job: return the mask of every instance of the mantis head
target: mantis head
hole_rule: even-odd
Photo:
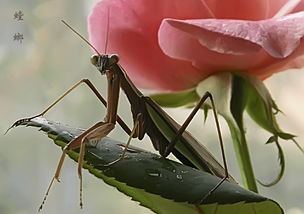
[[[102,73],[100,74],[105,74],[106,71],[110,70],[112,66],[116,65],[118,63],[119,59],[118,55],[114,54],[108,55],[110,54],[103,54],[101,55],[97,54],[93,54],[95,55],[91,56],[91,63]]]

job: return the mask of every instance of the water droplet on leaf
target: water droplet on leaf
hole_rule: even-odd
[[[181,175],[179,174],[175,176],[177,177],[176,178],[180,180],[183,179]]]
[[[161,172],[155,169],[153,169],[149,170],[151,169],[145,171],[147,172],[149,176],[154,177],[162,177],[162,176]]]

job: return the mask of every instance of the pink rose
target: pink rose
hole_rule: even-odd
[[[235,71],[251,73],[263,79],[275,73],[291,68],[298,68],[304,64],[304,0],[258,0],[252,1],[242,0],[136,0],[103,0],[95,5],[91,14],[88,19],[88,26],[91,43],[102,53],[105,51],[108,11],[110,11],[109,24],[108,53],[116,53],[120,55],[120,63],[137,86],[149,89],[177,91],[194,87],[202,80],[213,73],[221,71]]]

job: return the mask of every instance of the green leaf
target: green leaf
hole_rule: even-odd
[[[280,162],[281,169],[276,179],[268,184],[263,186],[270,186],[275,184],[279,182],[279,181],[283,176],[285,165],[285,159],[283,155],[283,151],[280,146],[278,142],[278,137],[284,140],[292,140],[301,151],[304,152],[303,148],[295,141],[295,135],[283,132],[280,128],[276,120],[275,116],[281,111],[272,99],[270,94],[263,82],[259,79],[253,76],[248,75],[244,75],[238,74],[243,80],[243,84],[247,86],[245,89],[248,94],[247,104],[246,109],[248,113],[255,122],[263,128],[273,134],[273,139],[271,138],[266,142],[268,143],[275,142],[279,150]]]
[[[279,147],[277,139],[280,138],[284,140],[292,140],[303,153],[304,149],[293,139],[297,136],[282,131],[277,123],[275,116],[280,110],[271,97],[269,92],[262,81],[256,77],[241,73],[232,73],[226,72],[213,75],[202,81],[197,87],[197,92],[201,98],[207,90],[213,95],[218,112],[224,117],[227,122],[230,129],[236,155],[240,168],[245,187],[253,191],[257,192],[257,188],[253,171],[245,135],[245,128],[243,122],[243,115],[245,110],[258,125],[274,135],[267,142],[267,144],[275,142],[277,147]],[[272,183],[277,183],[284,173],[285,160],[282,155],[281,149],[279,148],[280,162],[281,168],[278,177]]]
[[[297,137],[295,135],[287,133],[277,133],[277,135],[281,138],[285,140],[289,140],[295,138],[293,137]]]
[[[267,141],[265,144],[269,144],[277,141],[277,137],[275,136],[271,136]]]
[[[280,170],[277,176],[274,180],[269,183],[266,184],[261,182],[262,181],[258,181],[260,184],[266,187],[270,187],[278,183],[282,178],[284,174],[285,170],[285,159],[283,150],[279,143],[278,144],[277,137],[273,136],[267,141],[274,141],[276,146],[277,146],[278,150],[278,157],[280,165]],[[275,138],[272,138],[273,137]]]
[[[248,97],[247,90],[246,92],[245,86],[241,78],[237,76],[233,75],[232,89],[232,93],[230,105],[230,110],[233,116],[233,117],[237,123],[240,130],[244,131],[243,118],[243,114],[247,103]]]
[[[276,120],[275,115],[281,111],[271,97],[269,92],[263,82],[259,79],[253,76],[237,74],[242,78],[244,83],[246,86],[246,90],[248,94],[248,100],[246,110],[253,120],[259,125],[263,128],[271,133],[275,136],[277,136],[284,140],[292,140],[301,151],[304,152],[303,148],[293,139],[297,136],[292,134],[283,132],[280,128]]]
[[[205,172],[191,168],[173,161],[163,158],[158,155],[131,147],[128,151],[125,159],[113,165],[106,167],[103,165],[118,158],[124,148],[120,142],[106,137],[100,141],[92,143],[86,147],[85,160],[84,168],[88,169],[90,173],[101,179],[108,184],[115,187],[120,191],[129,196],[135,201],[139,201],[141,205],[161,214],[194,214],[203,213],[232,214],[236,213],[257,214],[280,214],[284,212],[279,205],[275,202],[262,196],[244,189],[237,185],[225,181],[222,185],[207,198],[203,205],[196,205],[219,181],[220,179]],[[49,121],[42,118],[37,118],[23,124],[24,125],[38,127],[52,138],[56,144],[62,147],[67,143],[82,133],[85,130],[73,128]],[[77,161],[79,154],[75,151],[69,151],[68,154],[71,158]]]
[[[200,99],[195,90],[196,89],[190,89],[192,90],[188,90],[177,93],[157,94],[150,95],[150,99],[151,98],[157,103],[161,106],[166,107],[178,107],[183,106],[194,103],[195,102]]]
[[[242,78],[246,87],[246,88],[248,95],[248,100],[247,107],[246,109],[248,113],[255,122],[263,128],[273,134],[277,132],[278,125],[277,124],[274,117],[272,110],[273,101],[270,95],[270,94],[264,84],[259,80],[254,77],[251,77],[247,76]]]

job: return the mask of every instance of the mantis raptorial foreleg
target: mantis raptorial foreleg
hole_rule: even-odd
[[[54,176],[51,181],[39,210],[41,210],[44,203],[51,187],[53,183],[54,179],[59,180],[60,173],[62,168],[67,151],[73,149],[80,148],[79,156],[78,161],[78,173],[80,180],[80,205],[82,208],[82,171],[83,161],[85,150],[85,144],[90,143],[88,142],[99,140],[106,136],[114,129],[117,118],[117,104],[119,95],[116,88],[119,87],[119,81],[115,77],[109,76],[108,81],[108,88],[109,86],[108,95],[108,103],[107,114],[104,122],[100,122],[91,127],[79,136],[73,140],[64,148]],[[40,114],[34,117],[41,116],[44,114],[68,94],[83,82],[87,84],[101,101],[105,106],[106,102],[93,85],[90,81],[85,79],[86,80],[82,80],[76,84],[66,92],[53,103],[44,111]],[[18,121],[14,124],[18,125]],[[33,119],[33,117],[29,119]]]
[[[73,140],[68,144],[64,147],[60,160],[57,166],[55,174],[50,183],[47,189],[47,191],[43,200],[39,208],[39,210],[41,210],[44,204],[51,187],[55,179],[59,182],[59,178],[64,161],[67,151],[73,149],[80,148],[79,156],[78,161],[78,173],[80,181],[80,206],[82,207],[83,203],[82,202],[82,172],[83,160],[85,152],[85,144],[87,144],[92,141],[95,141],[101,139],[106,136],[114,129],[115,125],[115,124],[103,122],[99,122],[84,132],[79,136]]]
[[[85,145],[89,143],[90,142],[99,140],[106,136],[114,129],[115,125],[116,124],[110,123],[104,123],[94,129],[85,136],[81,141],[80,145],[80,149],[78,161],[78,174],[80,181],[80,205],[81,209],[83,205],[82,198],[82,170],[84,158],[85,150]],[[73,149],[72,145],[71,148],[70,148],[67,147],[68,151],[69,149]],[[74,145],[77,146],[79,145]]]
[[[136,119],[134,123],[134,126],[131,132],[131,134],[130,134],[127,142],[125,146],[124,144],[124,149],[121,154],[119,158],[107,164],[102,165],[104,166],[110,166],[124,159],[125,155],[128,150],[128,148],[134,135],[138,132],[138,129],[140,125],[139,126],[142,116],[142,114],[138,114]]]

